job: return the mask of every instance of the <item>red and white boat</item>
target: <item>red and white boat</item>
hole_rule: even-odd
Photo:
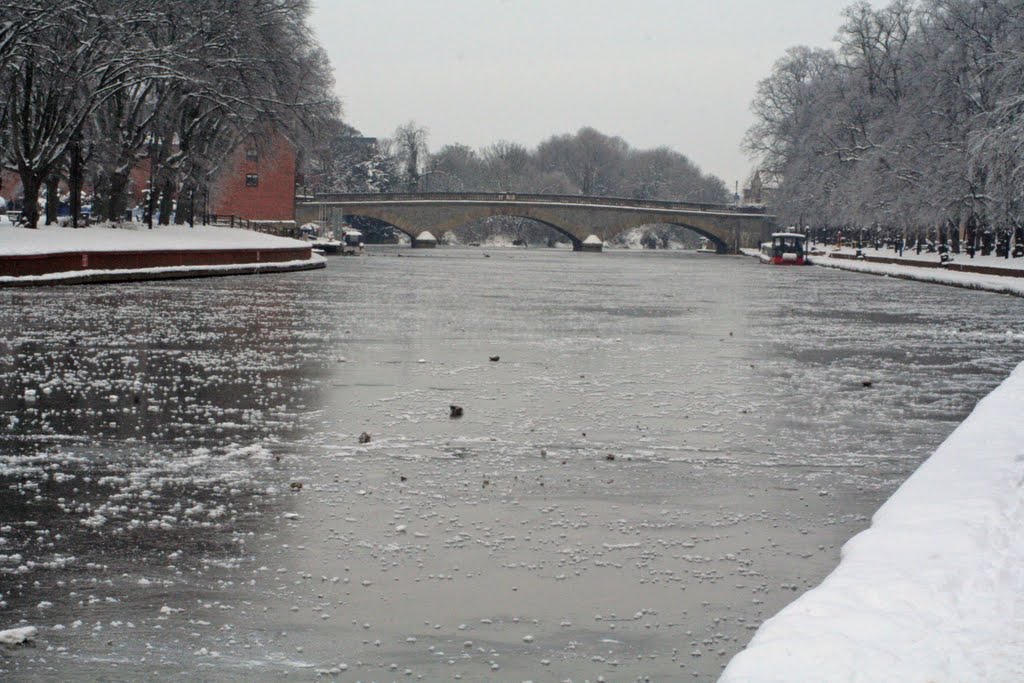
[[[759,258],[761,262],[776,265],[806,265],[810,263],[807,257],[805,248],[806,236],[802,234],[793,232],[779,232],[772,234],[771,241],[762,243]]]

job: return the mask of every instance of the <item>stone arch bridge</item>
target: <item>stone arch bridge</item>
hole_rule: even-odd
[[[547,225],[569,238],[577,251],[591,235],[606,241],[627,230],[649,224],[671,224],[688,228],[712,241],[719,253],[737,253],[741,247],[757,248],[774,230],[774,217],[766,214],[762,207],[654,201],[584,196],[507,193],[390,193],[386,194],[322,194],[297,202],[296,217],[300,224],[318,221],[331,226],[353,216],[370,217],[384,222],[407,234],[416,246],[418,237],[426,231],[438,237],[466,223],[494,216],[513,216],[531,219]]]

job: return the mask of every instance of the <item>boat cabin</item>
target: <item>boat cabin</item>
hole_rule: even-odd
[[[360,231],[347,228],[342,235],[342,254],[359,254],[363,252],[364,242],[363,235]]]
[[[772,233],[772,241],[762,244],[761,261],[776,265],[803,265],[807,263],[805,246],[806,236],[800,233],[788,232]]]

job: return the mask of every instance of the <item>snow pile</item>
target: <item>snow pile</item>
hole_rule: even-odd
[[[871,528],[855,536],[843,547],[841,563],[821,585],[805,594],[762,625],[746,649],[730,662],[719,683],[865,681],[1024,681],[1024,540],[1024,419],[1024,363],[998,388],[982,400],[967,419],[874,515]]]
[[[592,245],[603,244],[603,241],[597,236],[592,234],[583,240],[583,244]]]
[[[417,236],[416,240],[420,242],[427,241],[436,241],[436,239],[431,232],[427,231],[423,231]]]
[[[0,230],[0,256],[95,251],[138,251],[289,248],[308,247],[307,242],[236,228],[209,226],[162,226],[150,230],[140,223],[123,228],[93,227],[76,229],[47,226],[34,230],[25,228],[2,226]]]
[[[11,646],[18,645],[33,640],[38,633],[37,627],[27,626],[26,627],[14,628],[0,631],[0,644]]]

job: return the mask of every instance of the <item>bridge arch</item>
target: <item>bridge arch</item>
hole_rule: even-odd
[[[506,210],[504,211],[498,211],[486,216],[467,216],[456,225],[446,226],[444,232],[451,230],[453,231],[470,223],[488,218],[502,216],[512,218],[517,218],[529,220],[542,224],[568,239],[571,243],[576,244],[580,241],[579,237],[570,229],[549,220],[532,215],[527,215],[531,212],[519,210]]]
[[[576,245],[590,233],[580,235],[581,228],[567,224],[550,215],[544,209],[519,205],[483,205],[462,206],[440,212],[431,212],[426,216],[419,216],[417,220],[409,220],[406,214],[388,207],[380,207],[355,205],[339,207],[326,207],[326,220],[339,219],[350,216],[373,218],[393,227],[413,239],[424,231],[429,231],[438,239],[446,232],[455,230],[469,223],[493,217],[504,216],[532,220],[551,228]]]
[[[605,239],[610,239],[630,230],[655,225],[667,225],[688,230],[700,236],[709,240],[715,247],[717,254],[724,254],[729,253],[729,245],[720,234],[697,226],[690,222],[678,219],[660,218],[658,220],[637,222],[620,228],[609,234]]]
[[[414,240],[422,231],[415,226],[390,215],[388,211],[381,211],[363,207],[346,208],[345,210],[336,210],[330,206],[321,219],[332,225],[342,222],[349,217],[356,217],[371,218],[395,229]]]
[[[677,220],[666,221],[667,224],[687,229],[697,234],[702,237],[707,238],[711,243],[715,245],[716,252],[719,254],[726,254],[729,250],[729,245],[721,236],[715,233],[696,226],[688,222]]]

